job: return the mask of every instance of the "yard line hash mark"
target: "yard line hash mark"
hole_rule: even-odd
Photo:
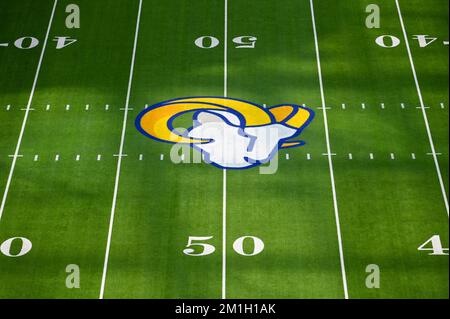
[[[407,51],[415,83],[421,107],[426,129],[433,158],[435,165],[438,178],[442,193],[447,214],[449,217],[449,208],[448,201],[444,184],[434,144],[431,131],[429,124],[427,115],[421,90],[415,68],[414,59],[413,61],[412,52],[410,46],[406,29],[403,19],[399,2],[399,0],[395,0],[396,4],[400,22],[404,37]]]
[[[111,211],[109,227],[105,255],[102,278],[100,290],[99,299],[103,299],[105,290],[106,278],[108,267],[109,256],[111,245],[112,234],[118,193],[122,160],[123,156],[118,156],[114,190]],[[142,9],[142,0],[139,0],[139,5],[136,23],[135,35],[134,40],[133,48],[127,92],[125,105],[125,109],[128,110],[130,99],[133,78],[135,61],[139,31],[141,13]],[[124,145],[127,122],[128,115],[128,111],[125,111],[124,113],[121,137],[119,151],[119,155],[123,154]]]
[[[29,113],[33,99],[37,84],[41,67],[47,44],[49,36],[55,13],[58,0],[55,0],[53,6],[44,41],[36,71],[31,91],[27,105],[27,109],[24,116],[16,147],[10,170],[7,181],[2,200],[0,207],[0,221],[1,221],[3,214],[9,190],[20,150],[21,145],[25,130],[26,125],[28,120]]]
[[[320,88],[320,92],[323,109],[323,113],[325,133],[327,147],[328,159],[332,191],[336,225],[337,235],[338,239],[340,260],[342,279],[345,299],[349,298],[348,294],[347,281],[343,251],[342,237],[341,235],[339,215],[336,190],[334,178],[333,162],[331,154],[332,154],[328,127],[327,112],[325,108],[326,106],[326,102],[324,92],[322,74],[320,58],[319,46],[315,20],[314,7],[313,0],[310,0],[311,13],[315,45],[318,72]]]

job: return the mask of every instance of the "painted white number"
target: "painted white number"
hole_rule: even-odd
[[[205,49],[211,49],[217,47],[220,43],[219,39],[215,37],[211,36],[203,36],[198,38],[194,41],[194,42],[196,46]],[[237,36],[239,37],[235,37],[232,41],[236,44],[235,48],[255,48],[256,44],[257,38],[253,36]]]
[[[238,238],[233,244],[233,249],[239,254],[245,256],[254,256],[260,254],[264,249],[264,244],[262,240],[256,237],[252,236],[245,236]],[[244,252],[244,241],[247,239],[252,240],[253,242],[253,252],[249,253]]]
[[[210,36],[204,36],[197,38],[195,41],[195,43],[198,47],[206,49],[209,49],[217,47],[219,45],[219,41],[217,38]],[[209,41],[205,41],[206,40],[207,40]],[[209,45],[208,43],[209,42]]]
[[[254,256],[260,254],[264,249],[264,242],[259,238],[252,236],[244,236],[237,239],[233,244],[233,248],[235,251],[237,253],[244,256]],[[216,249],[213,245],[204,242],[210,240],[214,237],[212,236],[206,237],[202,237],[190,236],[186,247],[183,251],[183,253],[189,256],[205,256],[214,253]],[[249,240],[253,241],[253,252],[244,252],[244,241]],[[198,249],[196,250],[191,247],[201,247],[203,250]]]
[[[236,48],[255,48],[257,38],[253,36],[240,36],[235,38],[234,37],[233,41],[236,45],[237,44]]]
[[[20,49],[31,49],[35,47],[39,44],[39,40],[33,37],[24,37],[17,39],[14,43],[15,46]],[[28,44],[26,43],[29,42]]]
[[[380,46],[386,48],[393,48],[397,47],[400,43],[400,39],[394,36],[390,35],[383,35],[376,38],[375,42]],[[386,40],[386,39],[390,39],[390,43],[387,41]],[[387,42],[389,43],[386,43]]]
[[[436,37],[432,37],[427,35],[414,35],[413,39],[418,41],[420,47],[422,48],[426,47],[438,39]]]
[[[207,237],[198,237],[190,236],[188,240],[188,245],[187,243],[186,249],[183,250],[183,253],[190,256],[205,256],[211,254],[215,251],[215,247],[212,245],[204,243],[198,242],[195,241],[205,241],[209,240],[213,238],[213,236]],[[195,253],[195,250],[192,248],[190,248],[194,246],[203,247],[203,251]]]
[[[443,248],[442,245],[441,240],[439,235],[434,235],[418,248],[418,250],[423,251],[431,251],[433,252],[428,254],[431,255],[447,255],[449,254],[444,252],[450,250],[447,248]],[[431,248],[425,248],[430,244],[431,242]]]
[[[56,49],[62,49],[76,42],[77,40],[78,39],[73,39],[69,37],[62,36],[58,36],[53,39],[56,43]]]
[[[0,249],[0,250],[5,256],[10,257],[20,257],[25,255],[32,249],[32,245],[31,241],[26,238],[20,237],[15,237],[7,240],[1,244]],[[11,247],[14,241],[21,241],[21,247],[19,252],[15,254],[14,255],[11,251]]]

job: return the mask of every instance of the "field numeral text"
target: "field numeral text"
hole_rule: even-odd
[[[382,36],[378,36],[375,40],[375,43],[381,47],[386,48],[394,48],[400,45],[401,41],[399,38],[393,35],[380,35]],[[438,40],[438,38],[427,35],[414,35],[412,39],[417,41],[419,45],[420,48],[424,48],[427,47],[437,40]],[[448,41],[443,41],[443,46],[448,46]]]
[[[0,250],[2,254],[8,257],[20,257],[26,255],[32,248],[32,244],[30,240],[26,238],[22,237],[15,237],[8,239],[1,244],[0,246]],[[19,241],[21,242],[20,251],[14,253],[11,251],[11,247],[15,241]]]
[[[14,41],[14,46],[18,49],[24,50],[28,50],[36,48],[40,43],[40,42],[37,38],[29,36],[23,36],[25,37],[21,37]],[[55,36],[53,40],[53,41],[57,42],[55,46],[57,50],[62,49],[78,41],[75,39],[65,36]],[[8,47],[10,43],[0,43],[0,47]]]
[[[257,37],[253,36],[239,36],[232,39],[233,43],[235,44],[235,48],[240,49],[244,48],[248,48],[252,49],[256,47],[256,45]],[[220,42],[221,41],[217,38],[212,36],[202,36],[198,38],[194,41],[194,42],[197,47],[204,49],[211,49],[216,47],[219,46]]]
[[[239,254],[243,256],[254,256],[260,254],[264,249],[264,242],[260,238],[252,236],[243,236],[234,241],[233,246],[234,251]],[[209,255],[215,252],[216,248],[212,245],[204,242],[210,240],[214,237],[213,236],[203,237],[189,236],[188,243],[186,247],[183,251],[183,253],[189,256],[204,256]],[[253,248],[251,252],[246,252],[244,249],[244,241],[253,241]],[[192,247],[200,247],[198,252]]]
[[[428,254],[430,255],[448,255],[448,253],[444,252],[450,250],[447,248],[443,248],[442,245],[441,240],[439,235],[434,235],[424,243],[418,248],[418,250],[423,251],[431,251],[433,252]],[[430,244],[431,242],[431,248],[425,248]]]

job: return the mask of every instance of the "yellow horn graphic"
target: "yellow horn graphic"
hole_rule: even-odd
[[[281,105],[268,109],[274,116],[277,123],[281,123],[292,127],[298,129],[302,128],[311,118],[313,113],[307,109],[292,105]],[[292,141],[290,142],[284,142],[281,147],[284,148],[293,147],[303,144],[299,141]]]
[[[210,140],[195,139],[183,136],[173,131],[172,121],[178,116],[187,112],[194,112],[202,110],[218,110],[232,112],[241,119],[243,127],[261,126],[265,125],[278,123],[289,126],[296,129],[302,128],[313,116],[313,112],[305,108],[301,108],[295,105],[283,105],[265,109],[257,105],[244,101],[234,99],[219,97],[195,97],[191,98],[184,98],[163,102],[143,111],[136,120],[136,125],[141,132],[150,137],[158,140],[170,143],[184,143],[189,144],[206,143]],[[302,144],[301,142],[295,141],[283,143],[282,147],[290,147]]]

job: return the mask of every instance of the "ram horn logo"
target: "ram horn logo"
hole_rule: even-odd
[[[277,105],[269,108],[265,108],[250,102],[231,98],[217,97],[191,97],[171,100],[156,104],[146,109],[139,114],[136,120],[136,127],[144,135],[158,141],[175,144],[187,144],[202,153],[206,162],[223,169],[245,169],[269,162],[275,155],[279,149],[302,146],[305,142],[298,140],[294,140],[312,120],[314,116],[314,112],[306,107],[290,104]],[[183,132],[177,131],[174,127],[174,121],[181,116],[192,112],[193,126]]]

